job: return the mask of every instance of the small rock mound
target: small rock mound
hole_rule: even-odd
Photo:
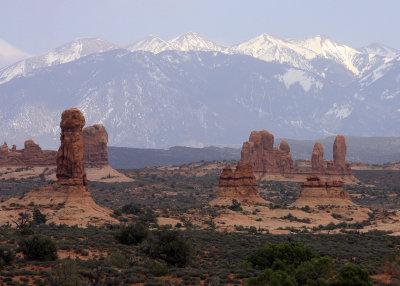
[[[297,206],[303,206],[310,205],[308,206],[324,205],[337,205],[341,206],[345,205],[350,206],[356,205],[351,201],[350,196],[347,191],[343,187],[343,182],[339,181],[323,181],[316,175],[312,175],[307,177],[307,181],[303,182],[297,199],[294,205]]]
[[[217,196],[214,200],[209,203],[212,205],[231,205],[233,199],[235,199],[243,204],[249,205],[259,203],[269,203],[261,198],[259,194],[257,181],[253,173],[252,166],[243,162],[239,162],[236,166],[234,173],[230,167],[225,167],[222,172],[220,176],[219,185]]]

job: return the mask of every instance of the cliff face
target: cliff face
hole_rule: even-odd
[[[281,175],[295,173],[294,164],[290,154],[290,147],[286,141],[282,141],[279,148],[273,148],[274,140],[274,136],[265,130],[261,131],[252,131],[250,136],[249,141],[243,143],[241,154],[241,161],[251,165],[257,177],[261,177],[262,175],[267,173],[274,174],[283,174]]]
[[[242,162],[238,162],[234,173],[230,167],[225,167],[220,175],[219,186],[216,199],[215,199],[209,204],[216,205],[231,205],[233,199],[245,204],[268,203],[260,197],[258,189],[258,185],[255,177],[253,173],[251,165]]]

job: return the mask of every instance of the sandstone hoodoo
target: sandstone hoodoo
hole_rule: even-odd
[[[57,153],[56,159],[57,167],[57,175],[58,183],[68,185],[78,185],[87,186],[88,184],[84,168],[83,159],[84,148],[83,143],[82,129],[85,124],[85,119],[83,115],[77,108],[73,109],[70,109],[63,112],[60,125],[61,129],[61,133],[60,138],[61,144]]]
[[[316,142],[313,150],[311,159],[312,169],[314,171],[324,170],[326,168],[326,164],[323,157],[324,155],[324,151],[321,143],[320,142]]]
[[[312,175],[307,177],[307,181],[303,182],[297,199],[294,205],[297,206],[303,206],[310,205],[308,206],[325,205],[354,206],[355,204],[351,201],[350,196],[347,191],[343,187],[343,181],[324,181],[320,179],[317,175]]]
[[[107,148],[108,138],[108,134],[104,126],[100,124],[95,124],[95,125],[84,128],[83,131],[84,156],[83,158],[85,165],[89,165],[99,167],[108,165],[108,153]]]
[[[60,125],[61,129],[60,141],[61,139],[61,144],[56,156],[57,168],[57,182],[51,185],[45,186],[37,190],[33,190],[26,193],[21,197],[11,199],[1,204],[0,223],[12,223],[19,213],[33,211],[33,208],[38,207],[42,213],[46,215],[48,222],[61,223],[72,225],[86,226],[89,224],[97,225],[105,223],[113,223],[117,221],[110,217],[111,210],[97,205],[93,200],[90,195],[83,162],[83,142],[82,129],[85,123],[85,119],[82,113],[78,109],[75,108],[63,111]]]
[[[265,130],[260,131],[252,131],[250,136],[249,141],[243,143],[241,154],[241,161],[245,163],[249,164],[253,167],[254,173],[257,179],[260,179],[269,174],[276,174],[285,175],[295,173],[293,158],[291,158],[289,145],[286,141],[282,141],[279,148],[273,147],[274,143],[274,136]]]
[[[259,203],[268,203],[260,197],[258,189],[258,185],[255,177],[253,173],[252,166],[248,164],[242,162],[238,162],[234,173],[230,167],[225,167],[222,172],[220,176],[219,183],[219,187],[216,198],[209,203],[212,205],[231,205],[233,199],[234,199],[243,204],[249,205]]]
[[[333,147],[333,160],[324,161],[323,156],[324,153],[323,148],[320,142],[318,142],[315,144],[311,159],[312,165],[312,172],[315,174],[326,175],[341,176],[345,176],[350,177],[355,179],[352,175],[351,167],[349,163],[347,163],[345,159],[347,150],[346,145],[345,139],[343,135],[337,135]]]
[[[0,167],[31,166],[54,166],[56,162],[55,159],[56,155],[56,151],[43,151],[40,146],[31,140],[27,140],[24,144],[24,149],[18,151],[15,144],[11,147],[13,148],[9,148],[6,142],[0,147]]]

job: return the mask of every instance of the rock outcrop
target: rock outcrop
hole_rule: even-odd
[[[325,175],[344,176],[352,176],[351,165],[345,161],[346,153],[346,144],[345,139],[343,135],[337,135],[333,147],[333,160],[324,161],[323,156],[324,153],[323,148],[320,142],[318,142],[315,144],[311,159],[312,165],[312,172],[315,174]]]
[[[307,177],[307,181],[303,182],[297,199],[294,205],[297,206],[303,206],[307,205],[311,206],[322,205],[345,205],[352,206],[355,204],[351,201],[349,193],[343,188],[343,181],[323,181],[316,175],[312,175]]]
[[[61,129],[61,133],[60,138],[61,144],[57,153],[56,159],[57,167],[57,175],[58,183],[68,185],[81,185],[87,187],[88,184],[85,169],[84,171],[83,156],[84,149],[83,142],[82,129],[85,124],[85,120],[83,114],[78,109],[74,108],[75,109],[70,109],[63,112],[60,125]]]
[[[312,169],[313,171],[317,171],[326,169],[326,164],[324,160],[324,152],[322,144],[320,142],[316,142],[313,150],[311,159]]]
[[[245,163],[249,164],[253,167],[254,173],[258,180],[267,174],[278,174],[285,175],[295,173],[294,164],[290,154],[290,148],[287,142],[283,140],[281,143],[279,148],[273,147],[274,141],[274,136],[265,130],[260,131],[252,131],[250,136],[249,141],[243,143],[241,154],[241,161]]]
[[[10,150],[6,142],[0,147],[0,167],[24,167],[31,166],[35,167],[42,166],[56,166],[56,151],[42,150],[40,146],[30,139],[24,142],[24,149],[18,150],[14,144]],[[90,126],[83,129],[83,144],[84,148],[83,155],[83,161],[86,166],[97,167],[108,166],[108,150],[107,152],[108,135],[104,126],[100,124],[95,124],[97,125]]]
[[[90,126],[83,129],[83,137],[84,151],[83,156],[84,164],[92,166],[99,167],[108,165],[108,153],[107,148],[108,138],[108,134],[104,126],[100,124],[95,124],[97,125]]]
[[[60,136],[61,144],[56,156],[57,168],[57,180],[54,184],[43,187],[37,190],[33,190],[26,193],[21,197],[11,199],[1,204],[0,223],[12,223],[19,212],[28,212],[35,207],[39,208],[41,212],[45,214],[49,222],[60,223],[64,223],[68,225],[77,225],[85,227],[89,224],[97,225],[107,223],[114,223],[118,221],[110,217],[111,210],[98,206],[93,200],[90,195],[83,162],[83,144],[82,129],[85,123],[83,114],[78,109],[74,108],[64,111],[62,114],[60,126],[62,131]]]
[[[24,144],[24,149],[20,150],[17,150],[14,144],[10,150],[6,142],[0,147],[0,167],[12,167],[21,166],[25,167],[30,166],[54,166],[56,163],[55,159],[56,155],[56,151],[43,151],[38,144],[31,140],[27,140]]]
[[[253,173],[252,166],[248,164],[242,162],[238,162],[234,173],[230,167],[225,167],[220,175],[219,186],[216,199],[215,199],[209,204],[214,205],[231,205],[234,198],[239,202],[245,204],[268,203],[260,197],[258,189],[258,185],[255,177]]]

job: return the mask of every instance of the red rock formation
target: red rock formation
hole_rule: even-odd
[[[11,223],[14,216],[20,212],[33,211],[33,208],[39,207],[41,212],[45,214],[49,222],[60,223],[64,223],[70,225],[77,225],[85,227],[89,224],[99,225],[106,223],[117,223],[117,220],[110,217],[111,211],[96,204],[91,197],[88,187],[83,161],[83,142],[82,129],[85,123],[85,119],[82,113],[76,107],[62,112],[60,127],[62,131],[60,136],[61,144],[56,156],[57,168],[57,182],[26,193],[21,197],[11,199],[0,205],[0,223]],[[25,149],[30,150],[37,150],[38,146],[32,142],[28,142]],[[58,204],[58,208],[53,207]]]
[[[333,147],[333,155],[334,161],[330,160],[325,162],[323,159],[323,150],[322,145],[318,142],[315,144],[311,159],[312,163],[312,169],[313,173],[324,175],[347,176],[352,176],[351,165],[345,161],[346,153],[346,146],[345,139],[343,135],[337,135]]]
[[[85,124],[85,119],[82,113],[77,108],[74,108],[63,111],[60,124],[61,130],[60,138],[61,144],[57,153],[56,159],[57,167],[57,179],[61,184],[72,185],[80,185],[87,186],[87,180],[83,162],[83,149],[84,151],[83,142],[82,129]]]
[[[222,172],[220,176],[219,184],[219,188],[217,194],[217,198],[213,200],[210,204],[215,205],[230,205],[234,199],[245,204],[264,203],[268,203],[260,197],[258,189],[258,185],[255,177],[253,173],[251,165],[242,162],[238,162],[234,173],[230,167],[225,167]]]
[[[15,145],[12,146],[12,149],[9,149],[6,142],[0,147],[0,166],[7,167],[11,167],[24,166],[22,167],[31,166],[54,166],[56,163],[55,159],[56,153],[55,151],[43,151],[38,144],[31,140],[27,140],[24,144],[24,149],[20,150],[17,150]]]
[[[298,206],[311,205],[309,206],[318,205],[354,205],[350,198],[350,196],[347,191],[343,187],[343,182],[335,180],[333,181],[322,181],[316,174],[311,176],[307,177],[307,181],[302,183],[300,191],[297,199],[294,205]]]
[[[287,142],[283,140],[280,145],[279,149],[273,147],[274,141],[274,136],[267,131],[263,130],[264,131],[252,131],[250,136],[249,141],[243,143],[241,154],[241,161],[251,165],[257,178],[261,178],[264,174],[282,174],[282,175],[294,173],[294,163],[290,154],[290,148]]]
[[[83,129],[83,138],[84,150],[83,159],[85,165],[92,165],[96,167],[100,167],[108,165],[108,150],[107,152],[108,135],[106,130],[104,126],[100,124],[95,124],[97,125],[90,126]]]
[[[347,148],[344,136],[340,134],[336,136],[333,147],[333,159],[335,168],[341,169],[344,170],[346,169],[346,162],[345,160]]]
[[[324,151],[321,143],[320,142],[316,142],[313,149],[311,161],[312,165],[312,170],[314,171],[318,171],[326,169],[325,165],[326,165],[323,157],[324,155]]]

